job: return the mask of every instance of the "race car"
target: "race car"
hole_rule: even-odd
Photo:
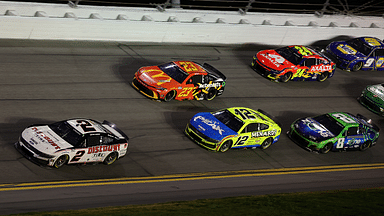
[[[194,141],[207,149],[219,152],[225,152],[232,148],[254,148],[259,147],[263,149],[267,148],[272,144],[278,141],[281,133],[281,126],[271,118],[274,118],[262,110],[256,111],[248,108],[240,107],[233,107],[213,112],[204,112],[196,114],[188,123],[185,129],[185,134]]]
[[[26,128],[22,133],[15,145],[16,149],[26,157],[36,163],[42,165],[46,165],[59,168],[66,164],[70,164],[94,162],[102,162],[107,165],[114,163],[117,159],[126,155],[128,147],[128,136],[120,130],[113,124],[107,121],[102,123],[89,119],[71,119],[45,125],[33,125]]]
[[[132,83],[133,87],[146,96],[152,99],[160,101],[168,101],[175,99],[180,101],[185,100],[194,100],[192,99],[201,100],[211,100],[220,95],[224,92],[224,88],[226,84],[226,77],[218,70],[212,66],[206,63],[202,65],[191,61],[174,61],[155,66],[141,67],[135,74]]]
[[[384,84],[378,84],[374,85],[370,85],[365,88],[362,92],[361,96],[357,98],[359,102],[368,109],[377,114],[381,116],[384,116]]]
[[[360,37],[345,41],[338,41],[330,43],[326,48],[326,52],[328,56],[332,58],[339,68],[343,69],[347,71],[370,70],[384,70],[384,43],[380,39],[372,37]]]
[[[273,50],[264,50],[257,53],[253,58],[251,66],[254,70],[263,76],[277,82],[286,82],[290,80],[297,81],[312,81],[316,80],[321,82],[333,76],[336,68],[335,63],[331,61],[328,57],[317,51],[309,47],[298,45],[294,46],[288,46]]]
[[[363,116],[359,114],[355,116],[349,113],[341,112],[335,112],[331,113],[328,113],[313,117],[300,118],[292,123],[287,134],[292,140],[300,146],[308,150],[323,153],[327,153],[330,151],[338,151],[357,148],[361,150],[365,150],[375,144],[379,136],[379,128]]]

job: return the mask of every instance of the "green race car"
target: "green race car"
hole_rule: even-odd
[[[187,125],[185,131],[186,135],[205,148],[215,151],[225,152],[231,148],[246,148],[261,147],[262,149],[266,149],[272,144],[278,141],[281,131],[281,126],[271,118],[274,118],[261,110],[256,111],[248,108],[240,107],[233,107],[213,112],[205,112],[196,114]]]
[[[355,116],[351,114],[342,112],[334,112],[312,117],[301,118],[293,122],[287,134],[295,143],[308,150],[322,153],[326,153],[331,150],[335,151],[356,148],[361,150],[365,150],[375,144],[379,136],[379,128],[363,116],[359,114]]]
[[[368,109],[377,114],[381,116],[384,116],[384,84],[378,84],[374,85],[370,85],[365,88],[362,92],[361,96],[358,99],[359,102]]]

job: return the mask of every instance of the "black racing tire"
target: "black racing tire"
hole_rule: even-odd
[[[371,147],[372,143],[371,141],[367,141],[365,142],[361,145],[360,145],[359,149],[361,150],[359,151],[364,151],[369,148]]]
[[[54,166],[55,168],[59,168],[66,164],[67,163],[69,159],[68,155],[63,155],[61,156],[55,161]]]
[[[118,156],[117,152],[113,152],[111,153],[104,159],[103,163],[106,165],[110,165],[116,161]]]
[[[358,71],[362,68],[363,64],[363,62],[359,62],[357,63],[353,66],[352,71]]]
[[[174,99],[176,95],[176,91],[172,90],[173,91],[170,91],[165,95],[164,100],[165,101],[167,102],[173,100]]]
[[[214,99],[215,98],[217,94],[217,90],[215,88],[211,88],[207,91],[209,92],[205,94],[204,97],[205,99],[209,101]]]
[[[317,78],[318,81],[321,82],[325,81],[328,77],[329,76],[329,72],[327,71],[324,72],[320,74],[319,75]]]
[[[327,153],[332,149],[333,145],[332,143],[330,143],[326,144],[323,148],[320,149],[320,153],[326,154]]]
[[[263,149],[267,149],[272,143],[272,138],[270,137],[266,139],[265,139],[263,143],[261,145],[262,150]]]
[[[285,82],[283,83],[287,82],[292,78],[293,74],[291,72],[287,72],[287,73],[283,75],[280,79],[280,82]]]
[[[225,152],[229,150],[232,146],[232,141],[230,140],[228,140],[224,142],[221,146],[219,150],[221,152]]]

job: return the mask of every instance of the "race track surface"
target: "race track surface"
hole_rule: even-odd
[[[113,42],[69,42],[1,40],[0,45],[0,53],[2,65],[0,69],[0,173],[0,184],[7,184],[85,180],[162,176],[177,174],[254,170],[383,163],[384,159],[383,137],[379,138],[377,145],[365,151],[331,152],[327,154],[310,153],[293,143],[285,134],[292,122],[298,118],[336,111],[359,113],[369,118],[381,128],[384,129],[384,119],[372,113],[359,104],[356,99],[366,85],[384,82],[383,72],[348,72],[338,69],[333,77],[323,82],[300,82],[274,83],[262,77],[250,68],[251,58],[257,51],[275,47],[253,44],[234,46],[132,44]],[[93,165],[70,165],[57,169],[38,166],[22,156],[13,146],[23,129],[31,124],[50,123],[74,117],[82,117],[113,122],[130,137],[128,155],[109,166],[101,164]],[[184,135],[183,131],[190,118],[198,112],[211,111],[234,106],[242,106],[254,109],[262,109],[275,116],[282,125],[283,132],[279,141],[265,150],[257,149],[247,149],[233,150],[223,153],[212,152],[198,146]],[[154,65],[174,60],[192,60],[201,63],[206,62],[214,66],[227,76],[227,83],[223,95],[211,101],[186,101],[156,102],[145,97],[132,88],[131,83],[134,73],[142,66]],[[357,175],[361,178],[370,178],[370,180],[359,179],[359,186],[364,188],[364,182],[371,182],[367,187],[380,186],[378,173],[384,173],[381,167],[368,174],[361,171],[351,171],[337,178],[339,183],[331,188],[346,188],[342,185]],[[0,204],[3,214],[40,210],[65,209],[70,207],[19,209],[25,204],[12,203],[13,207],[6,208],[12,198],[35,195],[21,195],[15,192],[0,191],[3,195]],[[263,194],[270,193],[289,192],[292,185],[302,174],[295,178],[278,175],[274,180],[281,190],[273,187],[268,191],[263,190]],[[185,194],[178,200],[219,196],[195,196],[189,197]],[[314,185],[322,184],[314,175],[309,182]],[[72,200],[85,194],[79,192],[68,195]],[[98,207],[77,202],[79,208]],[[233,185],[230,195],[237,195]],[[135,203],[120,201],[118,205]],[[117,191],[123,198],[129,195]],[[262,187],[270,184],[264,179]],[[62,194],[65,189],[51,193]],[[116,192],[120,187],[112,186]],[[38,189],[33,191],[48,192]],[[311,190],[307,188],[299,191]]]

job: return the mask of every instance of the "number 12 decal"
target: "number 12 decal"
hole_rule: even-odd
[[[241,138],[240,136],[234,145],[235,146],[240,145],[244,145],[247,140],[248,140],[249,136],[241,136]]]

